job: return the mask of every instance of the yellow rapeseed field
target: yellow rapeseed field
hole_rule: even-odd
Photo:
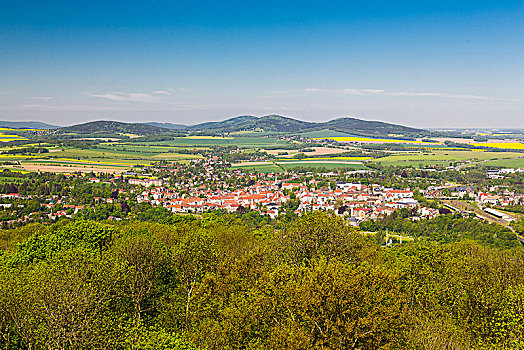
[[[425,145],[429,144],[428,142],[409,140],[392,139],[376,138],[363,137],[353,136],[338,136],[336,137],[332,137],[314,138],[315,140],[328,139],[341,142],[365,142],[388,143],[392,143],[415,144],[421,144],[419,145],[425,144]]]
[[[486,142],[484,143],[471,143],[470,145],[478,146],[481,147],[496,148],[505,149],[520,150],[524,150],[524,143],[516,142]]]

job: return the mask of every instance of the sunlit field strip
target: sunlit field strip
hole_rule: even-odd
[[[0,133],[0,137],[5,137],[18,138],[22,138],[24,137],[14,134],[8,134]]]
[[[28,139],[23,137],[10,135],[9,136],[3,135],[4,136],[0,136],[0,141],[2,142],[17,141],[28,140]]]
[[[279,161],[301,161],[299,160],[306,161],[312,161],[325,160],[344,161],[344,160],[351,161],[358,161],[375,159],[372,157],[323,157],[319,158],[303,158],[297,159],[295,158],[279,159]]]
[[[494,136],[520,136],[520,137],[524,136],[524,134],[508,133],[495,133],[491,135]]]
[[[1,169],[0,167],[0,171],[9,170],[7,171],[23,174],[31,173],[31,171],[21,169],[13,168],[8,168],[2,167]]]
[[[83,160],[68,158],[54,158],[52,159],[42,159],[43,162],[68,162],[82,164],[93,164],[98,165],[96,164],[111,165],[123,165],[125,166],[130,164],[125,162],[101,161],[87,160]],[[41,158],[43,157],[33,156],[33,158]]]
[[[233,139],[233,137],[229,137],[211,136],[189,136],[185,137],[176,137],[173,139],[202,139],[206,140],[225,139]]]
[[[59,149],[59,147],[45,143],[30,143],[32,144],[14,145],[5,145],[2,147],[0,147],[0,152],[2,151],[6,151],[11,150],[28,148],[33,147],[43,148],[50,149]]]
[[[145,145],[141,144],[121,143],[105,143],[102,145],[113,145],[113,146],[117,144],[118,148],[124,147],[129,148],[148,148],[169,149],[174,150],[178,149],[182,150],[191,149],[204,150],[208,150],[209,148],[210,147],[205,147],[195,146],[197,147],[189,146],[165,146]]]
[[[23,159],[30,158],[40,158],[43,156],[39,155],[32,155],[14,154],[0,154],[0,158],[10,159],[13,158],[25,158]]]
[[[22,165],[31,165],[50,166],[54,166],[58,167],[63,166],[76,166],[103,167],[128,168],[132,164],[125,164],[103,163],[87,163],[73,162],[47,161],[33,160],[35,161],[22,162]]]
[[[363,142],[386,143],[398,143],[413,144],[428,145],[433,143],[411,140],[385,139],[382,139],[362,137],[324,137],[322,138],[314,138],[314,140],[319,140],[328,139],[340,142]],[[432,144],[443,144],[441,143],[436,143],[436,142]]]
[[[517,150],[524,150],[524,143],[514,142],[510,142],[506,143],[502,142],[487,142],[485,143],[471,143],[470,145],[474,146],[492,148],[508,149]]]

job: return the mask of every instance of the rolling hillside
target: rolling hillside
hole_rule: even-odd
[[[0,121],[0,127],[5,128],[26,129],[54,129],[59,127],[54,125],[53,125],[42,122],[36,121]]]
[[[75,125],[58,129],[57,133],[67,134],[65,133],[88,134],[116,134],[120,133],[124,134],[147,135],[154,135],[171,131],[169,129],[138,123],[127,123],[112,121],[95,121],[82,124]]]
[[[76,125],[59,129],[57,133],[96,134],[118,134],[154,135],[174,131],[224,133],[257,130],[262,130],[266,132],[297,134],[322,130],[328,130],[356,135],[375,136],[401,135],[408,137],[429,136],[430,132],[425,130],[413,128],[395,124],[344,117],[321,123],[303,121],[292,118],[276,115],[271,115],[260,117],[244,115],[232,118],[223,121],[207,122],[189,126],[169,123],[126,123],[110,121],[99,121]]]
[[[386,136],[390,134],[400,134],[406,136],[427,136],[431,133],[425,130],[408,127],[400,125],[376,121],[368,121],[360,119],[348,117],[344,117],[329,121],[323,124],[325,128],[349,133],[379,136]]]
[[[177,124],[165,122],[166,123],[154,122],[150,122],[146,123],[143,124],[147,125],[154,126],[156,127],[169,129],[174,130],[184,130],[189,128],[187,125]]]
[[[209,130],[222,130],[227,131],[232,130],[241,129],[248,125],[251,126],[253,122],[257,121],[260,118],[253,116],[240,116],[234,117],[223,121],[215,122],[208,122],[202,123],[188,127],[189,129],[202,131]]]
[[[347,117],[335,119],[327,122],[319,123],[303,121],[287,117],[276,115],[263,116],[265,117],[243,116],[229,119],[225,121],[219,122],[204,123],[189,127],[189,129],[202,131],[211,130],[219,132],[235,132],[239,131],[260,129],[268,132],[299,133],[325,129],[359,135],[378,136],[386,136],[390,134],[396,134],[410,137],[421,136],[426,136],[430,134],[428,131],[399,125],[375,121],[370,121],[354,118]]]

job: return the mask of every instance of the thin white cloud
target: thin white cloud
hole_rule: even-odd
[[[331,91],[327,89],[311,88],[307,88],[303,90],[306,92],[313,93],[323,93]]]
[[[151,92],[115,92],[99,94],[88,94],[92,97],[106,99],[113,101],[120,102],[145,103],[151,103],[158,102],[165,96],[170,96],[171,92],[168,90],[156,90]]]
[[[343,95],[372,96],[372,95],[393,96],[431,97],[449,98],[471,100],[478,100],[500,102],[524,102],[522,99],[517,99],[497,98],[485,96],[466,94],[456,94],[437,92],[424,92],[402,91],[391,91],[380,89],[356,89],[354,88],[338,89],[307,88],[303,90],[308,93],[323,93]]]
[[[152,104],[112,104],[100,105],[74,104],[54,105],[33,103],[35,104],[28,104],[5,106],[0,105],[0,111],[14,112],[15,111],[46,112],[127,112],[165,112],[209,110],[229,108],[237,108],[246,109],[251,106],[243,104],[198,104],[176,103]]]
[[[35,97],[30,97],[30,99],[44,101],[49,101],[54,99],[56,97],[48,96],[39,96]]]
[[[157,91],[153,91],[152,94],[159,95],[164,95],[168,96],[171,95],[171,92],[167,90],[155,90]]]

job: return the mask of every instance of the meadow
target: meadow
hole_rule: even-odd
[[[17,162],[19,165],[4,164],[4,168],[15,168],[30,171],[69,172],[79,171],[86,172],[92,171],[121,172],[129,170],[136,165],[145,166],[159,160],[169,160],[188,164],[190,160],[201,158],[201,155],[176,153],[177,150],[187,150],[187,147],[180,147],[160,146],[152,147],[148,145],[134,144],[117,144],[109,141],[90,148],[58,147],[50,145],[40,144],[5,147],[0,148],[0,152],[29,147],[43,147],[48,149],[49,153],[25,154],[0,154],[0,162]]]
[[[275,137],[229,137],[225,138],[219,137],[204,138],[184,137],[177,137],[172,140],[166,141],[155,142],[154,145],[177,146],[235,146],[243,148],[257,147],[255,148],[272,147],[281,145],[285,145],[289,142]]]
[[[339,168],[366,169],[365,163],[370,162],[396,166],[415,166],[449,165],[459,162],[475,164],[482,161],[484,165],[510,167],[524,167],[524,159],[518,158],[523,154],[518,152],[490,152],[482,149],[468,150],[457,150],[441,144],[434,144],[425,142],[393,139],[383,139],[353,136],[338,136],[330,138],[340,140],[365,142],[369,140],[382,141],[388,143],[407,142],[406,146],[425,146],[426,151],[400,152],[392,152],[389,156],[376,159],[369,157],[337,157],[335,154],[347,151],[347,149],[330,147],[316,147],[314,152],[308,152],[303,159],[292,158],[300,149],[286,150],[286,146],[296,141],[283,140],[277,137],[269,136],[257,137],[236,135],[231,137],[209,136],[199,136],[177,137],[167,141],[145,142],[114,141],[102,142],[95,146],[82,148],[68,146],[61,147],[43,143],[11,146],[7,143],[0,147],[0,152],[31,147],[48,149],[49,153],[19,154],[0,154],[0,162],[5,162],[3,167],[15,168],[27,171],[49,171],[53,172],[96,171],[121,172],[130,170],[135,166],[146,166],[161,160],[177,162],[187,164],[192,160],[201,158],[201,154],[186,154],[187,151],[208,151],[217,146],[231,146],[243,148],[245,152],[253,152],[258,149],[263,150],[269,148],[268,153],[278,157],[274,162],[265,162],[253,164],[233,164],[232,169],[246,169],[264,172],[271,172],[287,170],[299,167],[325,168],[332,169]],[[496,147],[513,147],[517,151],[524,145],[519,143],[489,143]],[[328,131],[316,131],[316,137]],[[18,165],[8,164],[16,161]],[[484,145],[488,143],[478,143],[478,145]],[[321,156],[316,159],[313,155]]]
[[[486,161],[507,159],[506,160],[522,156],[522,153],[510,152],[482,152],[467,150],[462,151],[440,150],[433,150],[430,152],[421,152],[413,153],[393,154],[389,156],[372,160],[372,161],[383,165],[402,166],[406,166],[422,164],[423,165],[447,165],[451,162],[464,162],[469,161],[473,162],[480,161]]]
[[[239,169],[247,171],[252,171],[264,173],[268,173],[279,172],[283,170],[283,168],[270,162],[265,162],[267,163],[256,164],[246,165],[242,165],[234,164],[229,168],[232,170],[237,170]]]
[[[486,161],[484,164],[490,166],[502,167],[507,168],[524,168],[524,158],[516,158],[514,159],[503,159]]]
[[[306,161],[304,162],[282,162],[276,163],[280,166],[286,170],[297,168],[325,168],[330,170],[337,169],[363,170],[368,169],[366,166],[361,163],[357,162],[314,162]]]

